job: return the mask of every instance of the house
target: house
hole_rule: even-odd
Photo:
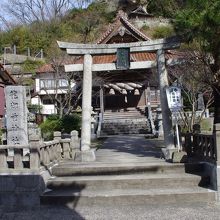
[[[37,105],[41,106],[39,113],[43,115],[43,116],[47,116],[51,114],[59,114],[58,109],[63,108],[67,108],[68,103],[67,99],[69,98],[69,94],[73,94],[75,86],[75,82],[72,76],[65,73],[63,69],[63,64],[69,62],[73,62],[73,60],[69,60],[65,59],[64,61],[57,66],[54,66],[54,64],[46,64],[41,67],[36,71],[35,84],[35,90],[31,100],[31,105]]]

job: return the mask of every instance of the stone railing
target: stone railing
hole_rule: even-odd
[[[211,160],[216,161],[217,158],[216,153],[215,139],[214,135],[198,134],[188,133],[183,135],[184,136],[183,147],[187,153],[188,156],[194,157],[194,156],[200,159]]]
[[[220,157],[220,155],[217,153],[219,148],[220,148],[219,144],[220,144],[219,140],[220,132],[220,124],[216,124],[215,126],[214,133],[210,135],[206,134],[188,133],[182,134],[182,138],[183,148],[187,153],[188,157],[195,157],[201,160],[209,161],[211,162],[215,162],[219,161]]]
[[[74,159],[76,153],[79,149],[79,140],[77,131],[72,131],[70,138],[64,139],[61,138],[61,132],[54,132],[54,140],[47,142],[41,142],[39,136],[31,136],[29,141],[29,145],[22,146],[18,145],[0,145],[0,171],[6,171],[13,170],[17,171],[38,170],[42,167],[50,168],[52,166],[56,163],[63,159]],[[10,150],[10,155],[9,153]]]

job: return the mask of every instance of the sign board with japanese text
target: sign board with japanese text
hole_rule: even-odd
[[[26,92],[25,87],[21,86],[8,86],[5,88],[6,106],[6,116],[7,138],[7,144],[10,145],[27,145],[28,143],[27,121],[27,113],[26,96]]]
[[[124,70],[129,69],[130,67],[130,49],[128,48],[118,48],[117,51],[117,56],[116,65],[117,69]]]
[[[168,107],[170,108],[171,112],[175,112],[181,110],[182,106],[181,90],[180,88],[175,86],[170,86],[172,87],[167,87],[166,90],[167,99],[168,103]]]

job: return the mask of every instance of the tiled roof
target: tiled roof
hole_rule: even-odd
[[[115,20],[115,22],[110,25],[107,30],[101,37],[97,42],[97,44],[105,44],[114,36],[118,34],[120,34],[120,29],[123,28],[129,31],[134,38],[138,41],[147,41],[151,39],[147,37],[147,36],[140,31],[132,24],[128,21],[128,18],[126,13],[122,11],[119,11]],[[135,53],[131,53],[131,62],[134,61],[151,61],[156,60],[156,53],[146,52],[139,52]],[[93,63],[96,64],[112,63],[116,62],[116,55],[114,54],[107,54],[105,55],[94,55],[93,58]],[[83,62],[83,57],[78,57],[70,56],[64,60],[65,61],[61,63],[61,65],[70,64],[82,64]],[[38,69],[37,73],[41,73],[52,72],[54,71],[52,65],[53,64],[45,64],[45,65]],[[166,52],[166,58],[175,58],[176,54],[175,56],[173,52]]]
[[[152,52],[135,52],[130,54],[130,60],[131,62],[146,61],[152,61],[156,60],[156,53]],[[116,54],[110,54],[106,55],[94,55],[93,58],[93,63],[96,64],[112,63],[116,62]],[[178,58],[179,56],[178,54],[171,52],[166,52],[166,59],[174,58]],[[83,57],[81,57],[76,63],[78,64],[83,63]]]
[[[131,33],[137,40],[142,41],[140,40],[146,41],[151,39],[148,37],[140,31],[132,24],[128,21],[127,14],[122,11],[119,11],[115,21],[113,24],[111,24],[107,30],[100,38],[97,42],[97,44],[106,43],[111,39],[111,37],[117,34],[118,31],[119,33],[120,28],[123,27]]]
[[[44,64],[44,65],[38,68],[36,72],[39,73],[53,72],[54,70],[52,66],[52,64]]]
[[[72,64],[76,63],[79,58],[80,57],[66,56],[66,57],[62,59],[64,60],[58,60],[56,61],[57,65],[59,65],[64,66],[62,65]],[[36,73],[45,73],[54,72],[53,64],[52,63],[49,63],[45,64],[37,69]]]
[[[156,59],[156,53],[152,52],[136,52],[130,54],[130,60],[131,62],[146,61],[155,61]],[[108,54],[104,55],[94,55],[93,58],[93,64],[97,64],[114,63],[116,62],[116,54]],[[38,69],[37,73],[41,73],[52,72],[54,71],[51,64],[45,64],[45,65]],[[74,57],[76,58],[71,61],[73,62],[66,62],[62,64],[82,64],[83,62],[83,57]],[[167,52],[166,53],[166,59],[172,58],[176,58],[180,57],[178,53],[171,51]]]

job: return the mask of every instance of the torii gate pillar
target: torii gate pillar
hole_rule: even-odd
[[[169,160],[172,159],[172,153],[177,150],[174,145],[174,137],[172,131],[172,122],[171,113],[168,107],[166,92],[166,88],[169,86],[168,77],[166,66],[165,56],[165,52],[162,48],[157,51],[157,64],[158,74],[160,89],[160,99],[162,112],[163,124],[164,140],[166,148],[162,149],[165,159]]]
[[[92,56],[88,54],[84,55],[83,76],[83,86],[82,107],[82,120],[81,141],[81,151],[77,153],[76,158],[77,161],[84,161],[86,162],[91,161],[95,161],[95,154],[93,149],[92,151],[90,147],[91,143],[91,116],[92,106],[91,108],[92,102]]]

